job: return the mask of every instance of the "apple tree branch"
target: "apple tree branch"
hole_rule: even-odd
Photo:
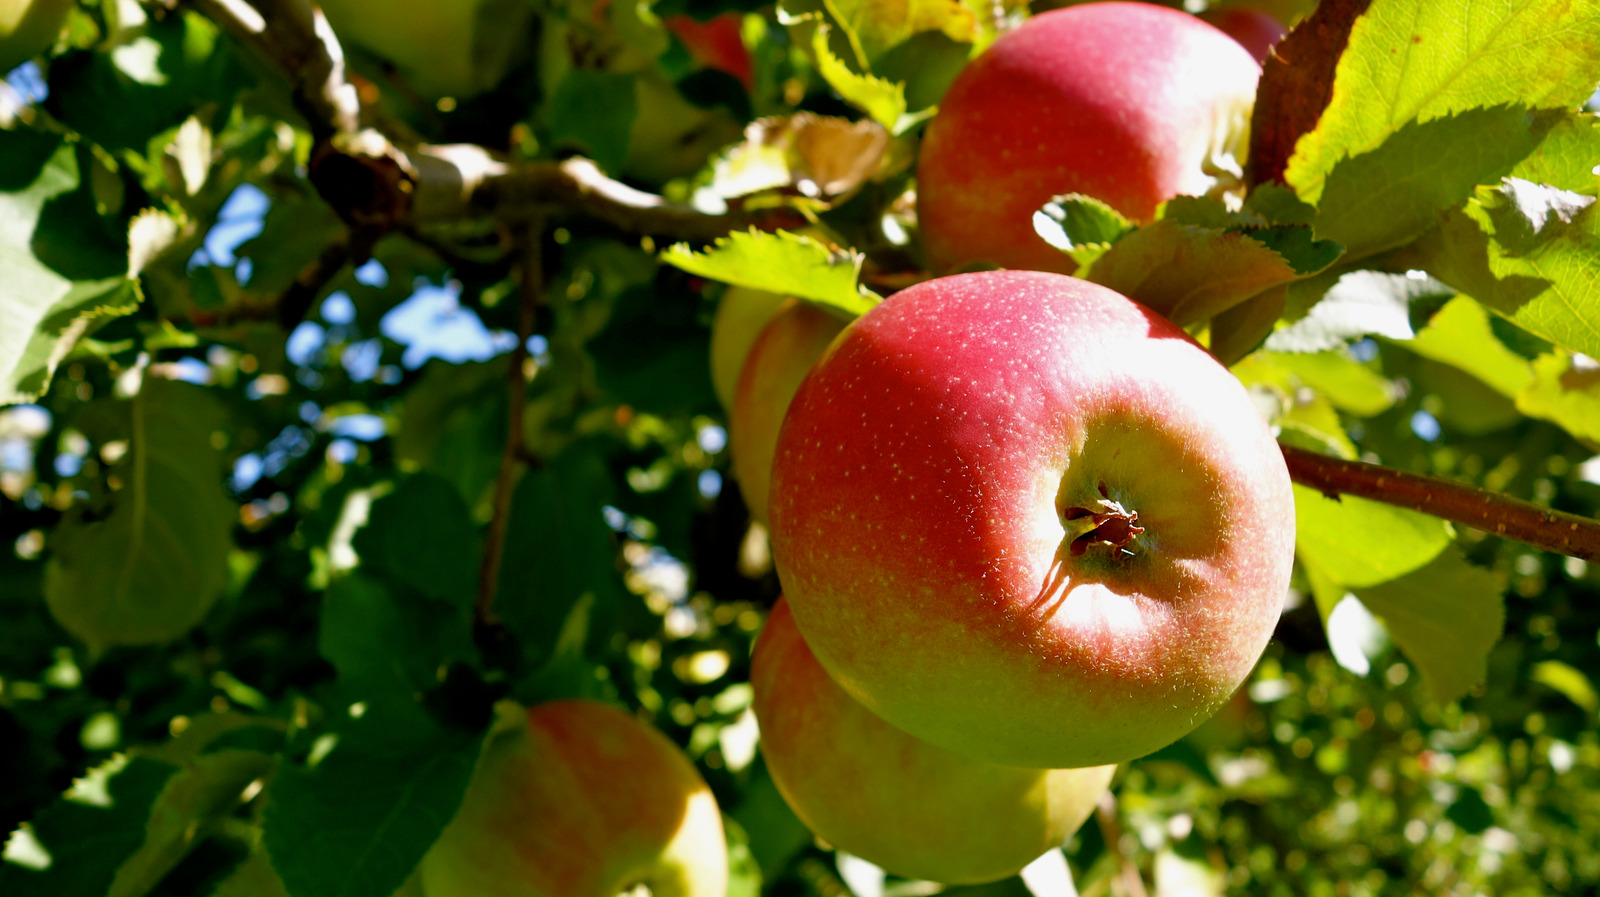
[[[1403,507],[1546,550],[1590,561],[1600,560],[1600,521],[1542,507],[1510,496],[1440,478],[1368,463],[1341,459],[1280,443],[1292,480],[1331,497],[1350,495]]]

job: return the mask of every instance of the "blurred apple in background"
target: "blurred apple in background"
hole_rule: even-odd
[[[1091,814],[1114,773],[1115,765],[1081,769],[1041,770],[997,765],[957,755],[915,738],[876,717],[831,681],[802,639],[786,602],[780,600],[769,616],[754,651],[751,680],[763,754],[772,779],[795,812],[819,836],[840,849],[870,861],[895,874],[949,883],[979,883],[1011,876],[1046,851],[1060,846]]]
[[[711,327],[710,365],[714,391],[724,409],[732,409],[741,372],[752,345],[762,330],[787,299],[783,295],[737,286],[728,287],[719,302]]]
[[[1271,14],[1260,9],[1240,4],[1230,4],[1211,8],[1199,14],[1199,17],[1235,39],[1259,62],[1264,62],[1276,44],[1287,32],[1287,27]]]
[[[800,631],[832,678],[873,712],[914,735],[975,759],[1034,768],[1080,767],[1127,760],[1158,749],[1192,730],[1227,700],[1259,660],[1282,609],[1293,564],[1295,516],[1288,472],[1272,433],[1238,379],[1173,324],[1115,292],[1074,278],[1038,272],[994,271],[935,279],[896,293],[848,327],[805,379],[787,412],[772,472],[771,534],[774,560]]]
[[[528,25],[535,9],[523,0],[395,0],[381,4],[370,0],[324,0],[319,4],[337,35],[392,63],[410,86],[425,97],[467,97],[493,86],[507,73],[527,46]]]
[[[772,463],[784,415],[801,382],[835,336],[844,328],[845,322],[811,303],[797,299],[789,299],[756,337],[743,366],[729,417],[729,436],[734,470],[745,501],[754,519],[766,525]]]
[[[919,222],[930,267],[939,273],[986,261],[1004,267],[1072,272],[1076,264],[1033,232],[1033,213],[1058,193],[1084,193],[1106,202],[1131,219],[1150,221],[1160,203],[1178,194],[1203,194],[1239,184],[1259,67],[1235,40],[1189,14],[1143,2],[1091,3],[1043,13],[1001,37],[956,78],[929,127],[920,152],[917,187]]]
[[[723,897],[727,889],[728,862],[720,811],[707,785],[681,750],[658,731],[617,708],[591,701],[567,700],[540,704],[526,710],[526,726],[498,737],[486,749],[459,811],[421,863],[421,881],[427,897],[614,897],[642,883],[656,897]]]
[[[693,58],[703,66],[720,70],[736,78],[749,90],[753,87],[753,63],[741,35],[743,13],[725,12],[703,22],[682,14],[666,16],[661,21],[683,44]]]

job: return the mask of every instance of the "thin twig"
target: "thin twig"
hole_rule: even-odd
[[[292,284],[279,296],[274,304],[279,324],[286,330],[292,330],[303,320],[324,288],[350,264],[364,260],[370,253],[380,233],[370,229],[353,229],[343,233],[330,242],[317,257],[303,267]]]
[[[1546,508],[1520,499],[1443,479],[1363,462],[1344,460],[1280,443],[1292,480],[1329,496],[1352,495],[1414,510],[1545,550],[1591,561],[1600,560],[1600,521]]]
[[[526,455],[523,429],[527,382],[524,371],[528,355],[527,344],[532,334],[543,289],[542,222],[535,221],[528,224],[521,235],[522,257],[519,261],[519,308],[516,344],[511,355],[507,375],[507,428],[493,500],[493,510],[486,535],[480,570],[475,617],[479,629],[495,627],[497,621],[493,607],[498,585],[511,509],[511,500],[519,468]]]

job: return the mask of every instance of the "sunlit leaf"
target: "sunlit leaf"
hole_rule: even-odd
[[[736,285],[805,298],[832,308],[849,317],[858,316],[875,305],[879,297],[857,284],[864,257],[853,250],[834,250],[811,238],[784,231],[731,233],[703,252],[697,254],[686,244],[678,244],[662,252],[662,261],[694,274]]]
[[[1452,542],[1448,525],[1437,518],[1395,506],[1351,496],[1333,499],[1298,484],[1294,486],[1297,528],[1297,553],[1303,563],[1342,586],[1357,589],[1374,586],[1411,573],[1429,563]]]
[[[1574,108],[1587,99],[1600,79],[1600,5],[1591,0],[1534,0],[1518,3],[1460,5],[1419,0],[1376,0],[1355,24],[1337,70],[1332,98],[1314,130],[1300,139],[1285,175],[1303,199],[1320,203],[1326,181],[1341,159],[1372,151],[1410,122],[1424,122],[1480,107],[1514,104],[1533,109]]]

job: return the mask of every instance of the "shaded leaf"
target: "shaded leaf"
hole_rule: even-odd
[[[147,376],[134,399],[100,406],[129,446],[109,473],[121,483],[105,513],[77,504],[54,534],[45,585],[50,610],[63,627],[98,651],[115,644],[154,644],[176,639],[200,621],[227,583],[231,533],[236,511],[222,484],[222,458],[212,445],[211,434],[221,423],[221,410],[204,388]]]
[[[1390,582],[1355,588],[1362,602],[1381,618],[1395,643],[1421,672],[1433,698],[1442,703],[1460,698],[1485,678],[1488,653],[1501,636],[1505,618],[1502,580],[1492,572],[1467,563],[1459,551],[1453,549],[1439,553],[1430,563]]]
[[[1489,313],[1480,305],[1468,297],[1458,297],[1445,304],[1405,346],[1418,354],[1463,370],[1508,397],[1515,397],[1530,384],[1532,378],[1528,362],[1505,346],[1495,335],[1490,325]]]
[[[1410,339],[1413,335],[1409,308],[1416,301],[1451,294],[1450,288],[1430,279],[1368,271],[1355,271],[1343,274],[1302,318],[1272,334],[1266,341],[1266,348],[1280,352],[1320,352],[1341,347],[1350,341],[1368,335],[1384,336],[1393,339]]]
[[[1033,218],[1034,229],[1046,242],[1071,256],[1080,266],[1089,264],[1107,251],[1113,243],[1137,227],[1105,202],[1083,194],[1065,194],[1052,198]]]
[[[459,492],[445,478],[420,472],[402,481],[397,489],[372,503],[367,524],[355,533],[352,544],[366,567],[413,587],[427,596],[460,606],[471,606],[474,596],[479,548],[476,526]]]

